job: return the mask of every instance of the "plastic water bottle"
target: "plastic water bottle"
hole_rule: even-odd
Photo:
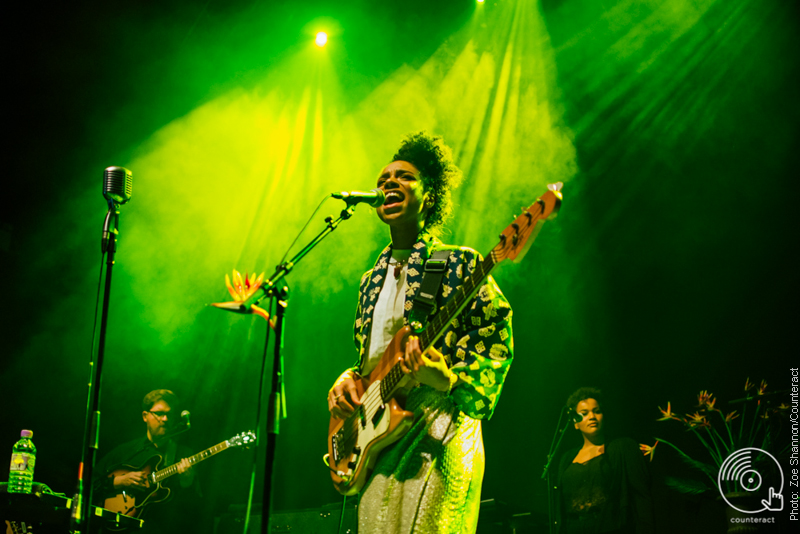
[[[34,432],[28,430],[21,430],[21,440],[17,441],[12,450],[8,488],[8,493],[31,493],[33,480],[36,457],[36,449],[31,439]]]

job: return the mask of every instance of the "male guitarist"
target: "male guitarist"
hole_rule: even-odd
[[[418,337],[413,335],[406,342],[401,370],[414,380],[403,403],[406,410],[414,413],[412,426],[399,440],[382,451],[362,493],[359,509],[359,533],[468,533],[476,530],[484,465],[484,455],[480,420],[492,415],[512,358],[511,308],[490,276],[436,343],[424,353]],[[448,250],[446,271],[435,294],[434,310],[439,310],[472,274],[481,255],[469,248],[445,246],[433,236],[452,211],[451,190],[460,182],[461,172],[452,160],[452,153],[440,137],[421,132],[406,136],[391,163],[381,171],[376,184],[387,195],[384,204],[376,209],[380,220],[389,226],[391,240],[372,269],[362,277],[355,323],[355,342],[360,358],[357,366],[342,373],[327,395],[331,417],[345,419],[363,404],[353,380],[369,374],[377,366],[394,335],[405,325],[426,322],[429,317],[415,301],[420,292],[425,262],[438,250]]]
[[[132,495],[140,504],[153,488],[148,479],[143,464],[156,455],[164,457],[157,469],[175,464],[179,475],[163,484],[171,490],[168,502],[156,502],[146,505],[141,518],[145,520],[144,532],[183,532],[186,526],[186,520],[192,520],[192,514],[185,518],[189,509],[198,508],[196,500],[199,495],[199,487],[195,480],[195,474],[186,458],[193,455],[188,448],[179,444],[170,436],[175,434],[180,404],[178,397],[171,390],[161,389],[149,392],[142,400],[142,419],[146,426],[146,436],[118,446],[100,460],[94,470],[93,491],[94,505],[103,506],[106,499],[121,494]]]

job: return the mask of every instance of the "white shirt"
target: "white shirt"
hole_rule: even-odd
[[[383,285],[374,309],[371,327],[368,357],[362,369],[362,374],[367,375],[376,367],[393,337],[405,325],[403,321],[407,282],[408,259],[412,253],[411,249],[402,250],[392,249],[392,255]],[[399,277],[395,279],[395,265],[399,262],[404,262]]]

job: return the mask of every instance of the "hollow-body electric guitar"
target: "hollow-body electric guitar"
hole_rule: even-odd
[[[382,450],[399,439],[412,425],[414,414],[402,408],[404,394],[413,383],[413,379],[402,371],[400,363],[404,356],[406,340],[413,332],[410,326],[405,326],[393,338],[375,369],[367,376],[354,378],[356,389],[362,403],[351,416],[344,420],[331,416],[328,435],[328,452],[326,459],[335,488],[344,495],[352,495],[361,491]],[[478,263],[472,275],[465,279],[461,287],[431,320],[425,329],[418,333],[423,352],[432,347],[478,291],[496,265],[507,259],[520,261],[532,243],[544,222],[556,216],[561,204],[560,182],[549,186],[547,192],[528,208],[500,234],[500,241],[483,261]]]
[[[172,491],[161,483],[171,476],[178,474],[177,463],[160,469],[164,459],[162,455],[156,453],[137,465],[124,465],[112,472],[109,476],[121,476],[133,471],[143,471],[147,477],[149,487],[126,490],[106,499],[103,507],[114,512],[133,517],[139,517],[145,506],[166,500]],[[193,466],[229,448],[248,447],[256,443],[256,435],[251,431],[246,431],[188,458],[189,463]]]

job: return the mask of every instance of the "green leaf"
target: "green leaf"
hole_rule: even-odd
[[[688,494],[700,494],[717,489],[711,487],[699,480],[683,479],[668,476],[664,478],[667,486],[681,493]]]
[[[719,470],[719,468],[706,463],[695,460],[691,458],[686,455],[681,455],[681,459],[688,465],[701,471],[707,474],[713,478],[717,477]]]

